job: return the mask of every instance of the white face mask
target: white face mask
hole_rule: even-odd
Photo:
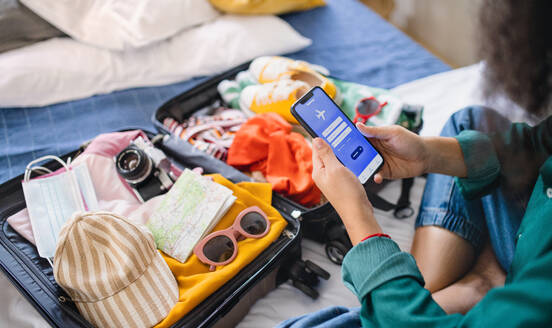
[[[64,223],[76,212],[99,209],[93,184],[86,163],[80,164],[70,169],[62,160],[55,156],[45,156],[30,162],[27,166],[22,186],[36,244],[40,256],[49,259],[54,256],[58,235]],[[41,167],[32,167],[37,163],[48,159],[53,159],[61,163],[66,171],[52,176],[30,180],[32,170],[45,170]]]

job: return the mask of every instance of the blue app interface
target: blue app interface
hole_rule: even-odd
[[[302,104],[297,102],[295,110],[299,115],[319,137],[323,138],[331,147],[339,160],[357,176],[362,181],[366,181],[374,172],[378,168],[382,161],[381,156],[378,156],[377,152],[361,133],[357,129],[354,125],[321,89],[316,88],[312,91],[313,96]]]

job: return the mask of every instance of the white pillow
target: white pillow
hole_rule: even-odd
[[[169,37],[182,30],[214,19],[220,14],[211,6],[207,0],[20,0],[24,4],[37,14],[70,36],[77,40],[100,47],[115,50],[141,47]]]
[[[182,32],[169,39],[147,47],[122,52],[103,49],[84,44],[68,38],[53,39],[15,50],[0,54],[0,107],[40,106],[87,97],[97,94],[134,87],[151,86],[172,83],[203,75],[209,75],[221,72],[259,56],[283,54],[297,51],[309,45],[311,41],[298,33],[288,24],[276,16],[236,16],[228,15],[220,17],[214,21]]]

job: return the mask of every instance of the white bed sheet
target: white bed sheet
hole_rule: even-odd
[[[427,77],[398,87],[392,90],[407,103],[419,103],[425,105],[423,135],[438,135],[442,127],[450,115],[462,107],[475,104],[491,106],[509,117],[513,121],[532,121],[517,106],[503,99],[497,99],[491,102],[485,101],[480,93],[481,73],[482,65],[479,64]],[[355,296],[342,284],[340,267],[332,263],[326,258],[323,246],[308,240],[303,240],[303,258],[312,260],[331,273],[331,278],[327,281],[322,281],[318,288],[321,296],[316,300],[312,300],[290,284],[286,282],[263,298],[256,302],[248,314],[237,327],[242,328],[272,327],[285,319],[336,305],[353,307],[359,305]],[[24,299],[4,275],[0,273],[0,289],[2,293],[0,300],[0,327],[49,327],[36,310]],[[405,220],[397,220],[389,213],[376,210],[376,218],[386,233],[390,234],[403,250],[408,251],[412,240],[415,215]],[[417,178],[411,193],[413,208],[417,209],[420,203],[425,182],[424,178]],[[400,182],[396,181],[388,184],[381,193],[387,199],[396,200],[400,192]]]

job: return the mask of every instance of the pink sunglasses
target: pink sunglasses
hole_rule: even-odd
[[[224,230],[214,232],[208,235],[195,246],[193,251],[200,261],[206,264],[210,265],[210,271],[214,271],[217,266],[225,265],[233,261],[237,255],[238,248],[237,241],[246,238],[260,238],[266,235],[270,229],[270,222],[264,212],[258,206],[252,206],[241,211],[237,216],[232,226]]]

